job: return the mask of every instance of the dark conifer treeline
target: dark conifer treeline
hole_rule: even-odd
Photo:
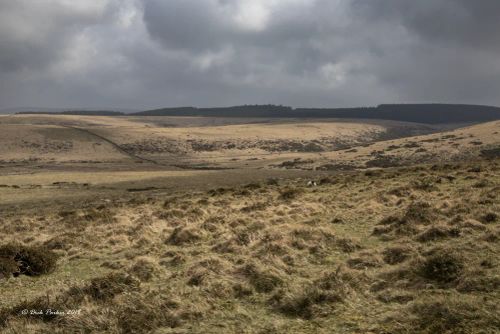
[[[448,123],[459,123],[482,122],[500,119],[500,108],[490,106],[447,104],[383,104],[376,107],[342,108],[300,108],[294,109],[288,106],[274,105],[248,105],[228,107],[199,108],[193,107],[164,108],[127,114],[113,111],[77,111],[51,112],[22,112],[18,114],[52,114],[106,116],[122,116],[126,115],[143,116],[193,116],[216,117],[243,117],[296,118],[338,118],[361,119],[378,119],[413,122],[433,124]]]
[[[178,108],[166,108],[135,113],[134,115],[154,116],[201,116],[224,117],[271,117],[294,118],[355,118],[393,120],[433,124],[444,123],[480,122],[500,119],[500,108],[496,107],[472,105],[434,104],[384,104],[376,107],[344,108],[300,108],[294,109],[290,107],[271,105],[250,105],[220,108],[196,108],[192,107]]]

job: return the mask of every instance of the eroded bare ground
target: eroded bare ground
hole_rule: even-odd
[[[467,163],[432,165],[341,173],[316,179],[318,187],[305,187],[306,179],[280,180],[273,179],[228,187],[219,187],[206,191],[164,192],[141,192],[107,201],[88,199],[80,203],[34,212],[28,208],[5,212],[1,219],[0,267],[2,271],[0,325],[6,333],[30,332],[193,333],[333,333],[495,333],[500,326],[499,297],[500,278],[499,249],[500,168],[498,159],[482,160]],[[22,309],[49,309],[61,310],[80,309],[80,313],[69,315],[22,315]]]

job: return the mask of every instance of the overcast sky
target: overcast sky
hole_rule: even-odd
[[[142,109],[166,106],[220,106],[267,103],[315,107],[363,106],[397,102],[450,102],[500,105],[500,0],[198,0],[0,0],[0,108],[21,107],[121,108]]]

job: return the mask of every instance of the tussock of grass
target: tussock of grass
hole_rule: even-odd
[[[482,222],[487,224],[497,222],[499,218],[498,219],[498,214],[493,212],[489,212],[485,214],[481,217],[481,220]]]
[[[378,226],[374,228],[372,233],[375,235],[384,235],[393,234],[397,236],[409,236],[414,235],[420,232],[422,226],[428,225],[434,221],[438,216],[437,210],[432,207],[429,203],[421,201],[417,201],[411,203],[406,209],[404,213],[400,215],[391,215],[384,218],[379,222]]]
[[[142,281],[150,281],[153,277],[154,274],[157,270],[156,265],[150,261],[146,259],[140,259],[130,268],[129,272],[133,275],[137,277]]]
[[[410,205],[409,205],[405,213],[402,218],[403,221],[411,223],[419,223],[426,224],[431,222],[435,219],[437,215],[436,211],[429,203],[425,202],[414,202]]]
[[[428,228],[417,236],[417,240],[421,242],[426,242],[438,240],[447,238],[452,237],[458,237],[460,234],[460,230],[456,228],[451,228],[449,227],[436,225]]]
[[[354,269],[363,270],[367,268],[370,268],[379,267],[383,264],[379,256],[375,254],[371,253],[364,252],[347,260],[347,264],[350,268]]]
[[[58,256],[54,252],[43,246],[24,246],[20,244],[9,244],[0,247],[0,275],[6,277],[22,275],[33,276],[37,276],[53,272],[55,269]]]
[[[97,301],[106,301],[111,299],[117,295],[129,290],[138,289],[140,282],[133,276],[123,273],[111,273],[109,275],[92,279],[89,284],[80,289],[78,288],[73,288],[70,293],[72,292],[76,294],[80,292],[88,296]]]
[[[257,292],[264,293],[269,293],[278,287],[282,286],[284,283],[282,279],[277,274],[269,272],[261,268],[255,264],[249,264],[240,269],[241,273],[246,277],[247,277],[249,282]]]
[[[405,311],[391,319],[390,333],[399,333],[410,332],[426,334],[442,333],[447,334],[486,333],[495,333],[500,327],[500,318],[497,306],[489,304],[485,304],[476,298],[472,297],[453,296],[449,297],[426,298],[412,303]]]
[[[403,262],[409,258],[414,251],[411,247],[403,245],[398,246],[390,247],[389,247],[384,250],[383,253],[383,258],[384,262],[391,265],[395,265]]]
[[[280,199],[285,200],[291,200],[296,199],[299,195],[303,193],[303,189],[299,188],[295,188],[289,187],[280,191]]]
[[[456,288],[458,292],[465,293],[481,292],[488,293],[494,293],[499,291],[500,287],[500,277],[496,276],[495,277],[487,276],[483,273],[479,272],[476,272],[460,278],[457,283]]]
[[[0,257],[0,279],[8,278],[19,273],[19,267],[17,262],[11,257]]]
[[[145,332],[150,332],[159,327],[163,327],[174,328],[180,326],[183,320],[189,319],[189,314],[180,309],[180,303],[168,297],[155,294],[148,294],[144,295],[137,293],[131,293],[118,307],[116,318],[120,333],[129,334]]]
[[[418,270],[420,275],[425,278],[431,280],[441,283],[449,283],[459,278],[464,268],[463,259],[462,259],[451,251],[447,250],[438,250],[437,252],[433,253],[427,257],[420,266]]]
[[[341,277],[339,271],[331,273],[325,274],[320,278],[301,289],[294,291],[288,291],[280,290],[271,297],[270,302],[278,312],[282,313],[288,316],[309,319],[323,315],[327,315],[330,308],[336,304],[342,302],[345,298],[348,291],[347,285]]]
[[[428,191],[426,192],[434,191],[438,189],[435,184],[436,183],[438,179],[433,179],[429,177],[425,177],[414,181],[412,183],[412,187],[417,190]]]
[[[191,243],[193,243],[199,240],[200,238],[199,234],[194,229],[178,227],[174,229],[174,230],[171,234],[167,240],[167,242],[173,245],[181,245]]]

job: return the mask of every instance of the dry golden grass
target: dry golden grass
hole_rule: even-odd
[[[322,152],[377,140],[392,128],[399,129],[405,128],[428,132],[433,128],[382,121],[363,121],[325,120],[315,121],[301,120],[217,118],[139,117],[110,117],[47,115],[15,115],[0,118],[0,163],[28,163],[55,164],[82,163],[87,164],[149,162],[140,158],[153,160],[162,164],[171,166],[197,162],[201,164],[213,163],[231,167],[251,165],[264,166],[266,162],[259,162],[254,159],[266,159],[279,153],[304,152]]]
[[[69,128],[53,125],[13,124],[2,124],[0,121],[0,141],[2,144],[0,147],[0,160],[4,163],[13,163],[28,162],[32,163],[49,162],[53,163],[87,161],[90,162],[104,162],[130,160],[130,158],[117,151],[112,145],[100,139],[88,134]]]
[[[58,170],[79,169],[101,170],[105,168],[136,171],[156,169],[167,170],[192,169],[234,169],[263,168],[313,170],[345,170],[368,167],[387,167],[423,163],[458,161],[477,157],[481,150],[495,148],[500,141],[499,121],[492,122],[441,132],[418,136],[419,133],[435,132],[440,129],[429,126],[385,121],[309,120],[256,119],[153,117],[117,117],[33,115],[17,115],[0,118],[0,163],[9,171],[19,166],[39,166],[43,169],[49,166]]]
[[[243,124],[242,120],[159,118],[56,116],[10,116],[0,118],[0,177],[0,331],[8,333],[333,333],[497,333],[500,326],[500,247],[500,170],[498,156],[499,122],[490,122],[444,133],[367,143],[382,139],[386,123],[314,122],[279,122]],[[383,169],[355,170],[366,165]],[[224,170],[194,170],[208,168],[235,168]],[[331,151],[338,145],[349,147],[339,151]],[[46,313],[50,308],[67,314]],[[326,152],[315,152],[319,144]],[[318,186],[306,186],[312,179]]]
[[[340,170],[346,167],[358,168],[371,167],[391,167],[427,163],[436,163],[453,162],[474,159],[480,156],[482,150],[497,149],[500,142],[500,120],[486,123],[463,127],[445,132],[441,132],[425,135],[402,138],[350,146],[344,149],[318,153],[286,153],[278,157],[269,157],[268,162],[276,166],[285,161],[289,163],[296,159],[300,159],[299,163],[292,164],[293,167],[310,169],[317,168],[329,170]]]
[[[371,171],[337,173],[318,181],[318,187],[306,187],[307,179],[278,180],[215,188],[209,191],[143,192],[107,202],[96,199],[38,213],[22,208],[4,213],[0,226],[0,246],[17,242],[30,247],[44,247],[59,256],[55,271],[38,276],[20,276],[0,280],[0,324],[5,332],[203,333],[494,333],[499,329],[500,274],[499,253],[500,169],[498,160],[480,160],[460,164],[426,165]],[[81,310],[69,315],[22,315],[22,309]]]

